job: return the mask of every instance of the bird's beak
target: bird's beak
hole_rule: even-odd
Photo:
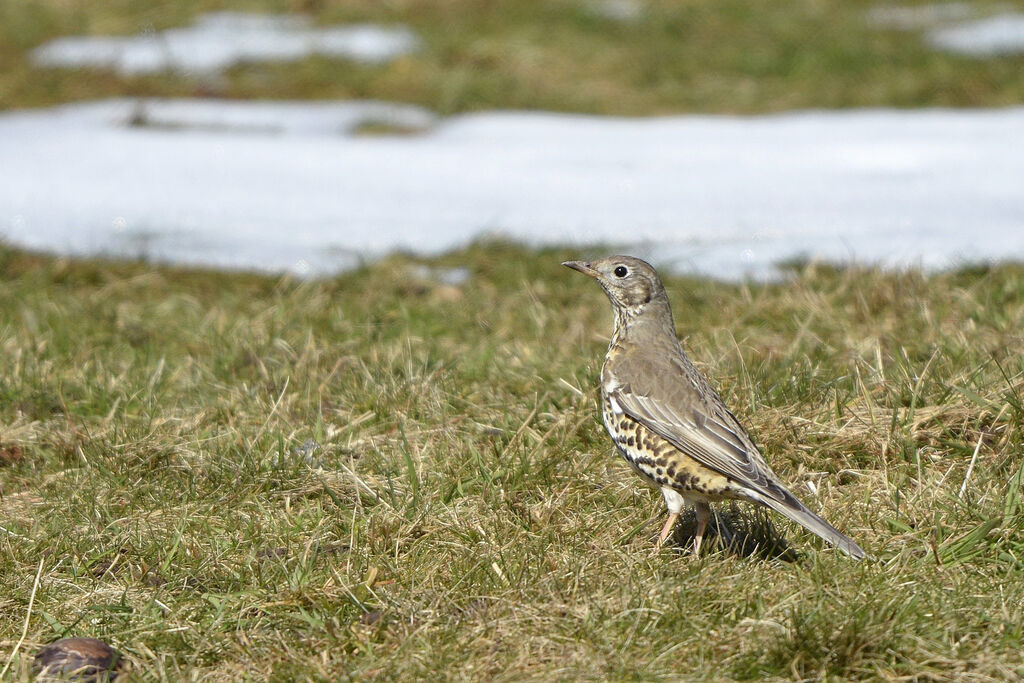
[[[588,263],[580,261],[567,261],[562,263],[562,265],[568,267],[595,278],[599,275],[597,271],[590,267]]]

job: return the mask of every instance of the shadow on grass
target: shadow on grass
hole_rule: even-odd
[[[705,532],[701,553],[721,551],[741,557],[755,557],[767,560],[780,560],[792,563],[800,558],[799,553],[793,549],[774,523],[766,510],[732,504],[726,506],[712,507],[713,514]],[[696,514],[693,508],[689,508],[681,515],[668,542],[675,550],[692,552],[696,534]]]

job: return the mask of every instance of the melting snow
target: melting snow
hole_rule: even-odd
[[[584,6],[596,14],[612,20],[626,22],[638,19],[643,15],[645,8],[643,4],[638,0],[592,0]]]
[[[315,28],[303,17],[220,12],[202,15],[192,27],[128,37],[67,37],[54,40],[34,50],[31,57],[40,65],[55,67],[92,67],[111,68],[128,75],[169,70],[204,74],[215,73],[236,64],[246,62],[296,60],[313,54],[347,58],[370,63],[385,62],[415,50],[418,42],[414,33],[406,27],[385,27],[368,24]]]
[[[1024,54],[1024,14],[1009,12],[986,18],[934,30],[928,33],[928,40],[933,46],[949,51],[976,57],[986,57],[1010,54]]]
[[[68,253],[106,253],[191,263],[324,273],[397,248],[432,254],[460,246],[485,233],[497,233],[532,244],[618,245],[674,269],[731,278],[772,276],[774,263],[796,257],[938,267],[991,259],[1024,259],[1024,157],[1012,143],[1024,136],[1024,109],[808,112],[752,117],[698,116],[635,119],[506,112],[472,114],[435,122],[424,110],[378,103],[300,103],[112,100],[37,111],[0,113],[0,237],[16,244]],[[420,135],[356,136],[350,132],[369,120],[424,130]]]

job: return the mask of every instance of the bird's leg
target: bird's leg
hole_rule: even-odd
[[[666,487],[662,487],[661,489],[669,514],[669,516],[658,538],[658,546],[662,546],[669,536],[682,510],[685,506],[685,500],[676,490]]]
[[[706,502],[697,502],[695,508],[697,521],[694,548],[695,555],[699,555],[704,533],[711,516],[711,508]]]
[[[670,513],[668,518],[664,526],[659,535],[657,545],[662,546],[670,534],[679,516],[678,512]]]

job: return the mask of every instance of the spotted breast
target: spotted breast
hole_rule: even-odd
[[[602,391],[602,420],[618,451],[634,471],[653,487],[664,489],[672,489],[690,501],[714,501],[729,497],[727,493],[734,488],[728,478],[701,465],[634,419],[614,409],[613,399]]]

